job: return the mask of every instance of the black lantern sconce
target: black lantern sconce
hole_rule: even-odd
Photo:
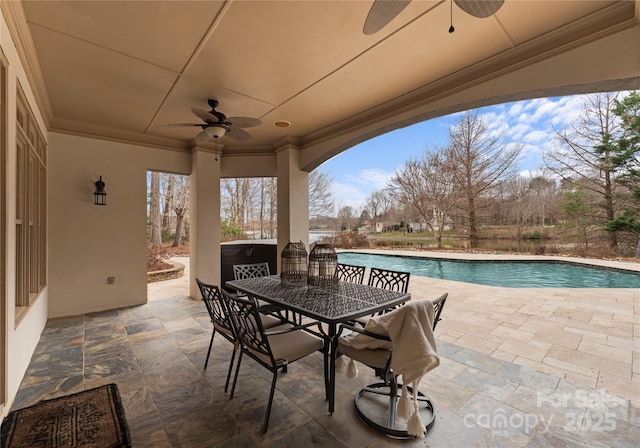
[[[102,177],[100,176],[99,180],[95,182],[95,185],[96,189],[94,193],[94,205],[106,205],[106,198],[107,194],[105,190],[104,191],[105,184],[102,180]]]

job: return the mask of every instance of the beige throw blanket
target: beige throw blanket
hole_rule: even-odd
[[[409,420],[408,431],[411,435],[419,436],[424,435],[425,429],[418,412],[417,392],[419,383],[423,375],[439,365],[435,337],[433,333],[434,308],[432,302],[428,300],[420,300],[406,304],[389,313],[369,319],[364,329],[370,332],[390,336],[391,342],[382,341],[354,332],[341,338],[341,342],[358,349],[371,349],[384,348],[392,350],[392,367],[394,374],[402,376],[403,387],[401,400],[398,405],[398,415],[402,418]],[[410,405],[407,391],[403,384],[411,383],[415,392],[412,410]]]

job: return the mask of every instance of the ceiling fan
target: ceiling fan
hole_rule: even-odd
[[[166,125],[172,127],[196,126],[200,127],[204,130],[195,136],[196,143],[204,143],[213,138],[215,142],[220,137],[225,136],[240,141],[246,141],[250,139],[250,134],[242,128],[254,127],[262,124],[261,120],[248,117],[231,117],[227,118],[225,114],[216,110],[219,104],[217,100],[213,99],[209,99],[207,104],[211,107],[210,111],[194,107],[190,109],[196,116],[203,120],[203,123],[181,123]]]
[[[406,8],[412,0],[375,0],[367,16],[363,29],[364,34],[369,35],[373,34],[379,31],[390,22]],[[467,13],[478,18],[485,18],[494,14],[500,9],[505,0],[450,0]]]

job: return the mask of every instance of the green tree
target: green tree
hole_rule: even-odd
[[[587,252],[589,249],[589,229],[591,222],[592,207],[589,202],[588,194],[583,186],[578,186],[572,191],[564,193],[564,202],[562,207],[567,215],[568,226],[575,230],[575,235],[584,247]]]
[[[556,147],[544,154],[545,164],[551,171],[570,183],[577,184],[588,190],[590,195],[598,201],[598,207],[593,208],[591,218],[595,232],[601,232],[609,228],[608,223],[621,215],[624,208],[625,192],[618,181],[623,177],[622,154],[617,146],[623,134],[620,121],[614,112],[614,108],[618,99],[618,93],[599,93],[584,97],[582,113],[579,119],[567,128],[556,132]],[[609,248],[618,251],[618,231],[608,231]]]
[[[636,242],[636,257],[640,259],[640,133],[640,95],[636,90],[621,100],[615,100],[614,113],[621,120],[622,134],[615,143],[612,159],[612,163],[622,174],[616,181],[627,189],[628,197],[622,214],[609,221],[606,229],[613,232],[628,233]]]

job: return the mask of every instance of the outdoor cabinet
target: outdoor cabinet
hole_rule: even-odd
[[[263,262],[268,262],[271,275],[277,274],[277,240],[240,240],[221,243],[221,286],[226,289],[226,282],[234,279],[233,265],[240,264],[247,264]]]

